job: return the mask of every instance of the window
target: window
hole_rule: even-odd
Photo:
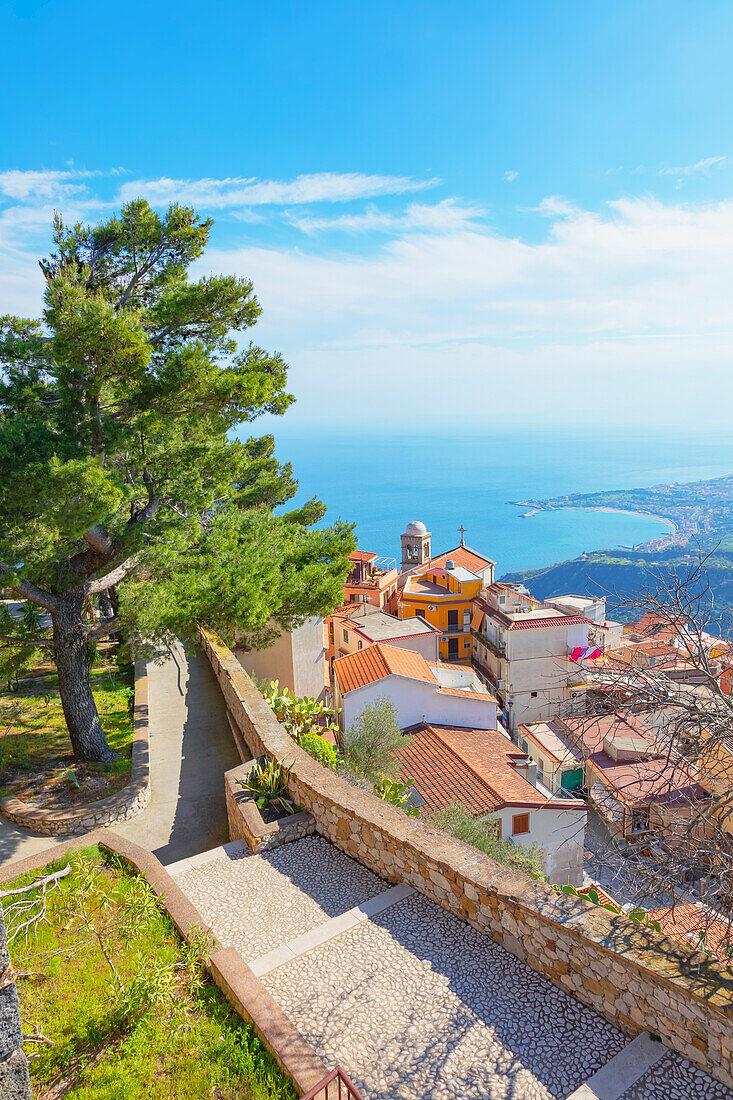
[[[360,651],[363,647],[363,645],[362,641],[359,641],[358,644],[358,648]]]
[[[471,644],[471,642],[469,638],[468,640],[464,640],[464,648],[470,648]]]
[[[499,598],[499,604],[505,604],[506,600],[506,598],[504,595],[500,595]]]
[[[529,833],[529,813],[524,813],[522,814],[513,815],[512,820],[512,835],[519,835]]]
[[[536,691],[532,691],[531,694],[531,698],[533,698],[533,699],[538,697],[538,692]]]
[[[425,608],[419,607],[418,607],[416,611],[416,615],[424,619],[426,614],[426,612]]]
[[[349,633],[345,628],[343,631],[343,640],[345,643],[348,642]]]

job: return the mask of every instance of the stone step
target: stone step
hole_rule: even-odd
[[[653,1040],[649,1033],[644,1032],[637,1037],[587,1081],[572,1093],[566,1100],[620,1100],[628,1090],[633,1085],[658,1061],[669,1051],[660,1041]]]

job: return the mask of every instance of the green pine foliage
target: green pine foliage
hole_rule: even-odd
[[[90,695],[78,695],[86,643],[114,632],[147,652],[176,638],[194,639],[198,624],[216,630],[229,642],[237,630],[249,646],[260,646],[312,615],[327,614],[341,598],[349,553],[355,546],[352,526],[340,521],[320,527],[326,508],[315,499],[288,511],[297,487],[290,465],[277,463],[272,436],[241,437],[241,428],[266,413],[283,414],[294,399],[286,388],[287,367],[280,353],[265,351],[245,338],[261,312],[250,280],[233,276],[190,277],[189,268],[202,257],[213,225],[190,208],[173,204],[162,217],[139,199],[96,228],[54,221],[54,252],[40,264],[46,280],[42,318],[0,317],[0,576],[5,586],[55,617],[54,651],[68,705],[70,736],[77,757],[105,759],[108,752]]]

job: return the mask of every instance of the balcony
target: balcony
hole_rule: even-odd
[[[506,659],[506,650],[505,646],[496,644],[489,639],[486,635],[472,628],[471,633],[474,638],[480,642],[498,659]]]
[[[471,633],[469,624],[462,625],[453,625],[442,628],[442,633],[445,635],[459,635]]]

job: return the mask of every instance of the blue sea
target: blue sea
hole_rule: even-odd
[[[542,567],[592,550],[635,546],[669,530],[669,524],[653,517],[574,509],[542,513],[521,519],[524,509],[509,505],[509,501],[712,478],[733,472],[733,442],[693,441],[675,436],[651,436],[642,430],[627,438],[600,425],[597,433],[518,431],[480,435],[453,430],[418,434],[321,427],[310,432],[289,429],[284,420],[275,432],[277,458],[291,461],[299,485],[298,502],[316,495],[328,505],[327,521],[340,517],[356,523],[360,547],[399,559],[401,534],[409,520],[421,519],[432,533],[435,553],[457,545],[460,525],[466,528],[466,543],[497,560],[497,576],[510,571]]]

